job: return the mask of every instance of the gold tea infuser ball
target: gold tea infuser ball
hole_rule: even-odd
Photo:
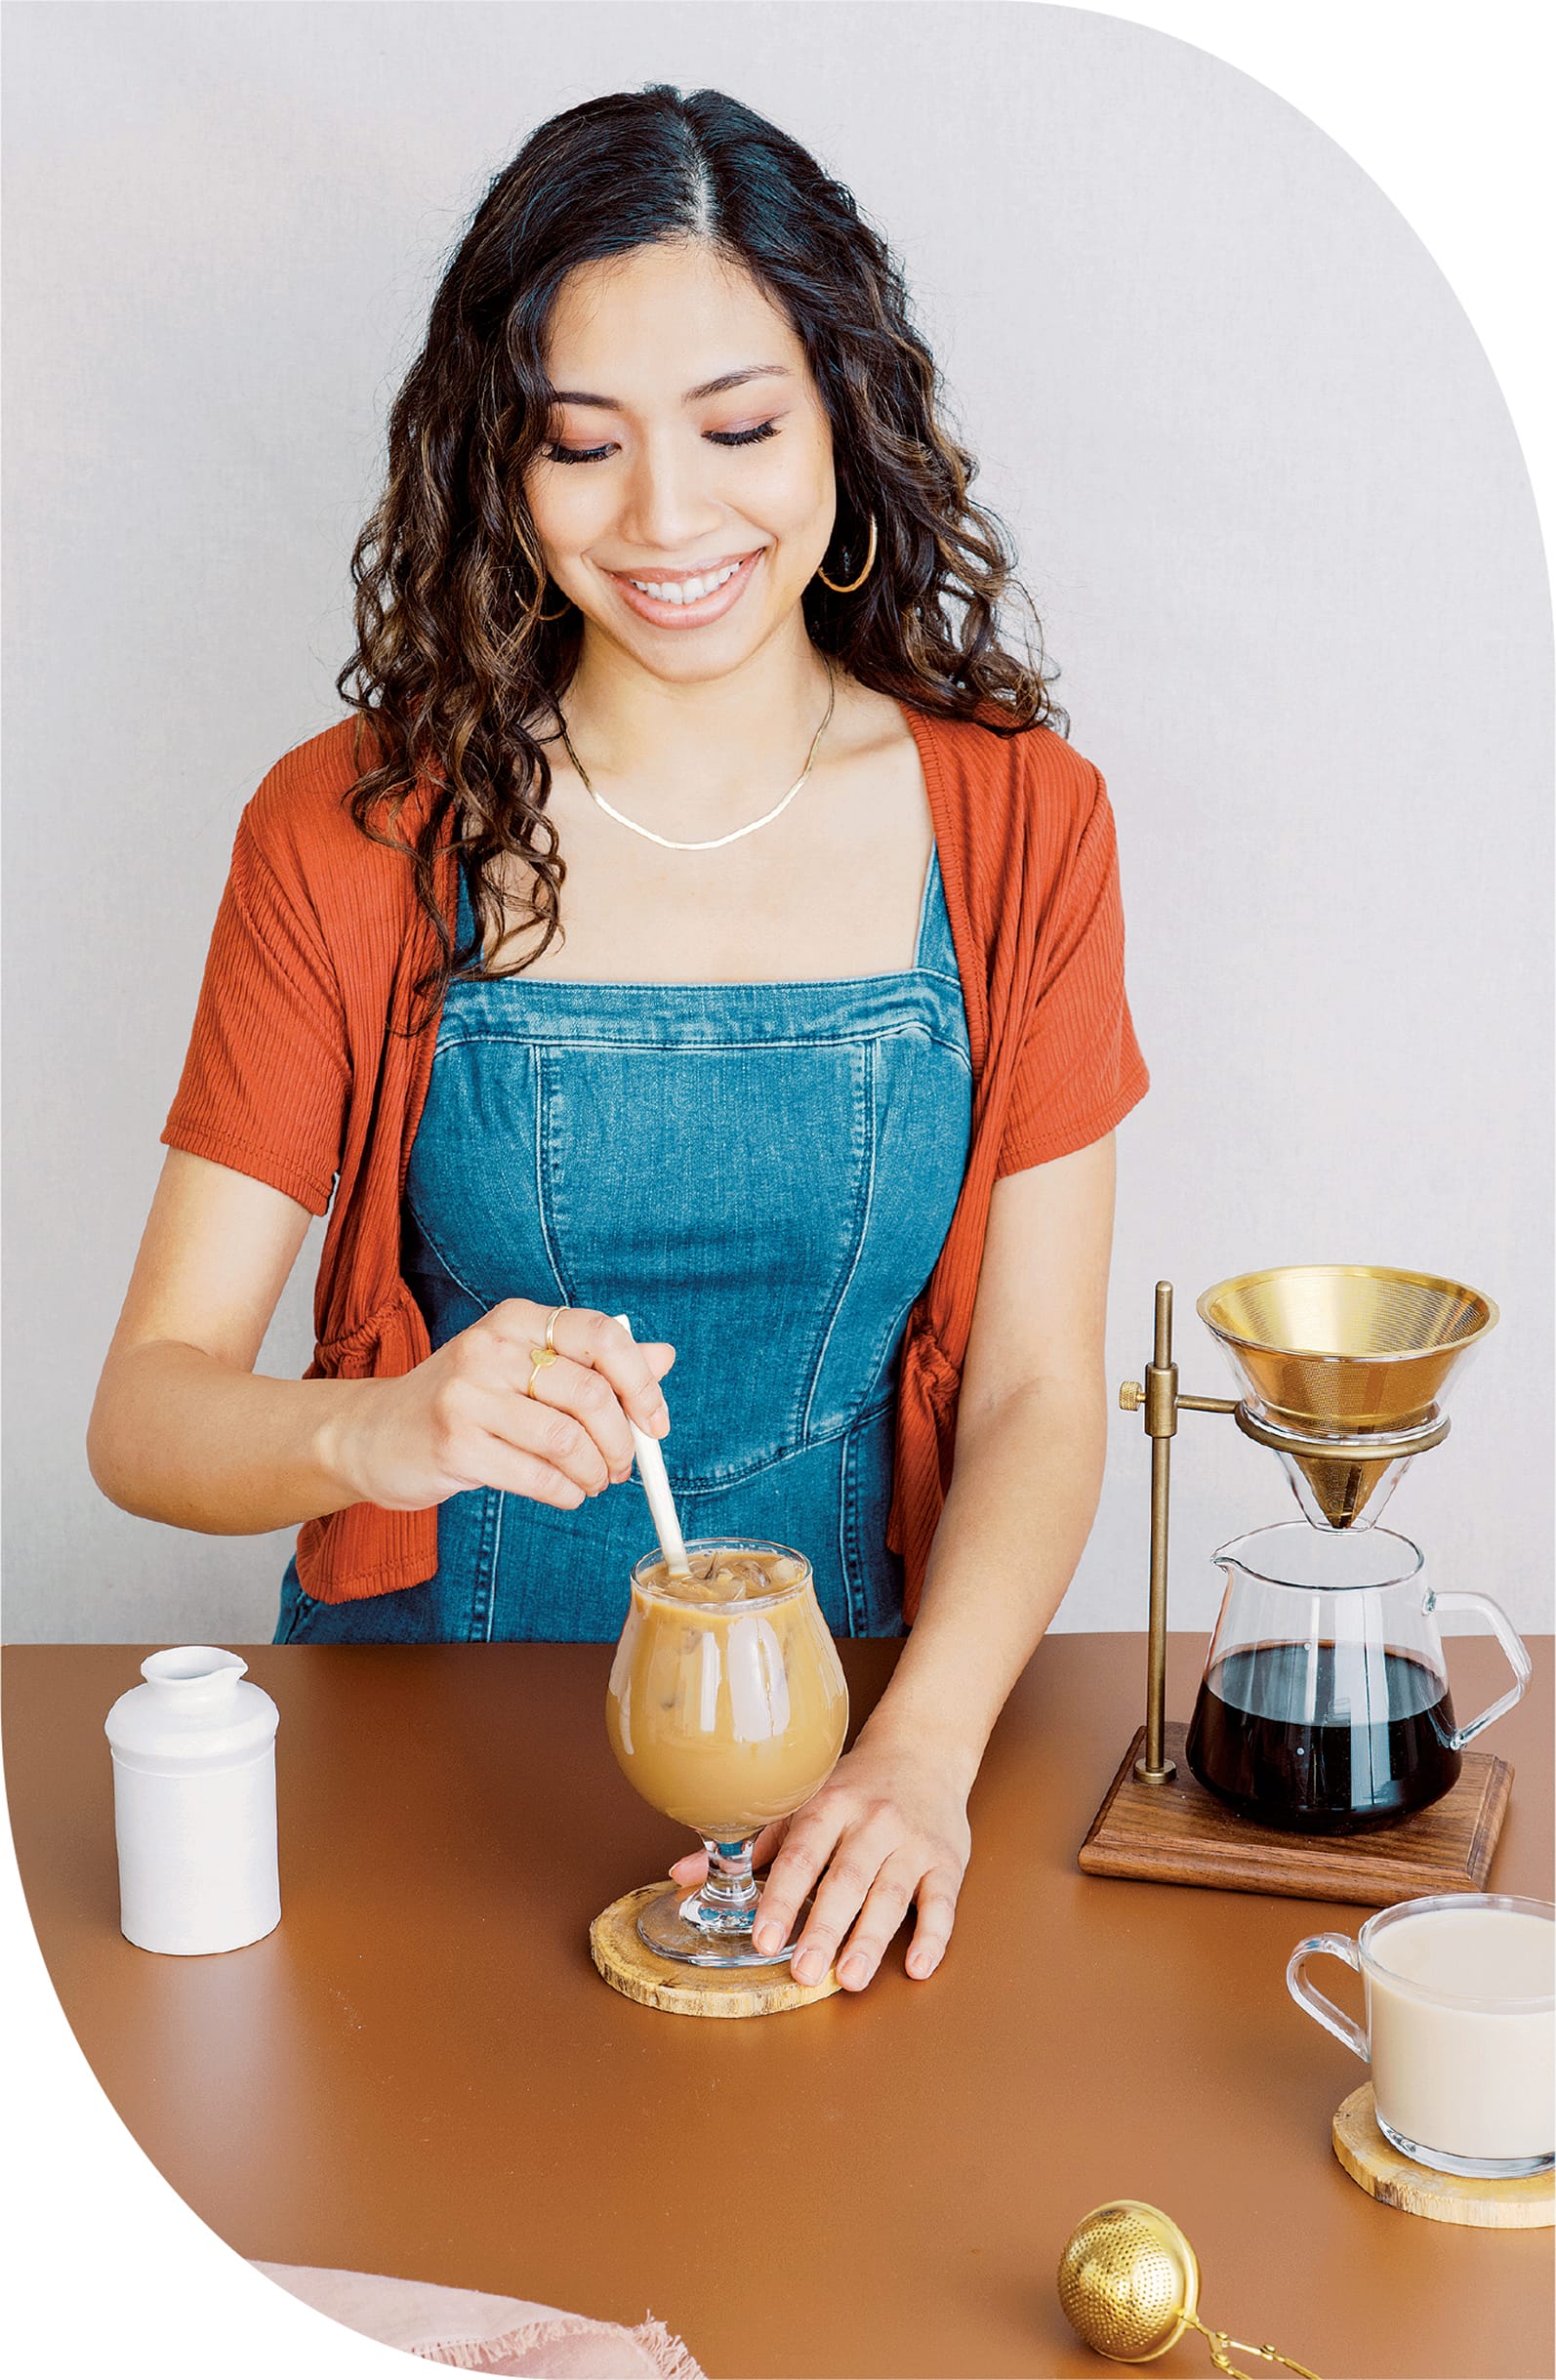
[[[1228,2359],[1231,2348],[1282,2364],[1305,2380],[1319,2380],[1308,2368],[1267,2346],[1253,2346],[1208,2327],[1198,2318],[1199,2265],[1190,2241],[1168,2215],[1144,2201],[1118,2199],[1093,2209],[1072,2233],[1061,2257],[1056,2283],[1061,2309],[1081,2339],[1096,2352],[1118,2362],[1149,2362],[1168,2351],[1190,2326],[1205,2337],[1213,2365],[1234,2380],[1250,2380]]]

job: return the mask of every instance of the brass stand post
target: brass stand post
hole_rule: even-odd
[[[1156,1285],[1153,1362],[1147,1367],[1144,1385],[1128,1380],[1120,1387],[1120,1406],[1126,1411],[1141,1410],[1152,1452],[1146,1736],[1144,1752],[1134,1763],[1134,1774],[1143,1784],[1159,1785],[1171,1781],[1177,1767],[1165,1753],[1165,1711],[1170,1447],[1180,1409],[1235,1414],[1238,1401],[1198,1398],[1178,1394],[1176,1366],[1172,1359],[1172,1286],[1164,1280]]]

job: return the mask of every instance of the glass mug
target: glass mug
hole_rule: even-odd
[[[1513,1896],[1458,1894],[1412,1900],[1368,1918],[1356,1940],[1340,1933],[1312,1936],[1295,1947],[1286,1976],[1294,2001],[1372,2068],[1377,2126],[1396,2149],[1418,2164],[1458,2175],[1496,2179],[1536,2175],[1556,2163],[1556,1906]],[[1367,2014],[1364,2030],[1306,1981],[1305,1962],[1319,1952],[1338,1957],[1363,1977]]]
[[[758,1538],[721,1538],[687,1541],[693,1575],[710,1568],[708,1557],[731,1556],[750,1583],[737,1599],[720,1599],[712,1587],[701,1601],[674,1591],[660,1548],[641,1558],[632,1571],[631,1606],[613,1662],[605,1705],[612,1750],[629,1782],[651,1806],[698,1832],[709,1858],[708,1880],[689,1895],[673,1885],[642,1908],[637,1921],[640,1938],[659,1954],[701,1967],[768,1966],[789,1960],[795,1943],[768,1953],[756,1951],[750,1934],[759,1891],[752,1871],[752,1848],[762,1827],[797,1811],[826,1782],[842,1748],[848,1718],[847,1691],[838,1654],[816,1601],[810,1564],[792,1549]]]

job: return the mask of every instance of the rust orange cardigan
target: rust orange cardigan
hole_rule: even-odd
[[[431,936],[402,856],[369,842],[342,805],[354,778],[350,718],[284,756],[244,810],[209,952],[192,1037],[163,1141],[262,1179],[329,1220],[315,1293],[316,1352],[307,1376],[357,1378],[402,1375],[430,1353],[424,1319],[399,1270],[401,1195],[430,1071],[436,1032],[405,1033]],[[958,1394],[995,1179],[1084,1147],[1114,1128],[1148,1087],[1125,997],[1123,925],[1112,815],[1100,775],[1059,737],[1041,727],[1004,739],[979,725],[905,712],[921,759],[966,1013],[974,1086],[971,1136],[963,1185],[937,1265],[908,1318],[900,1365],[893,1498],[886,1541],[905,1561],[905,1614],[914,1617],[951,1473]],[[436,1513],[356,1505],[302,1526],[297,1563],[306,1593],[341,1602],[423,1581],[436,1570]]]

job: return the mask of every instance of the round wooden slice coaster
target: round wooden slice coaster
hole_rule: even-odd
[[[795,1981],[787,1965],[741,1969],[703,1969],[680,1964],[650,1951],[637,1932],[636,1917],[643,1905],[666,1888],[664,1880],[625,1894],[591,1923],[591,1950],[594,1965],[611,1988],[638,2003],[670,2012],[699,2017],[745,2018],[799,2008],[834,1995],[840,1988],[833,1970],[817,1985],[803,1987]]]
[[[1403,2156],[1382,2134],[1375,2119],[1373,2085],[1369,2080],[1346,2098],[1332,2119],[1332,2142],[1337,2158],[1349,2177],[1377,2201],[1435,2221],[1489,2228],[1550,2228],[1556,2224],[1556,2178],[1550,2170],[1540,2175],[1507,2180],[1490,2180],[1434,2172]]]

